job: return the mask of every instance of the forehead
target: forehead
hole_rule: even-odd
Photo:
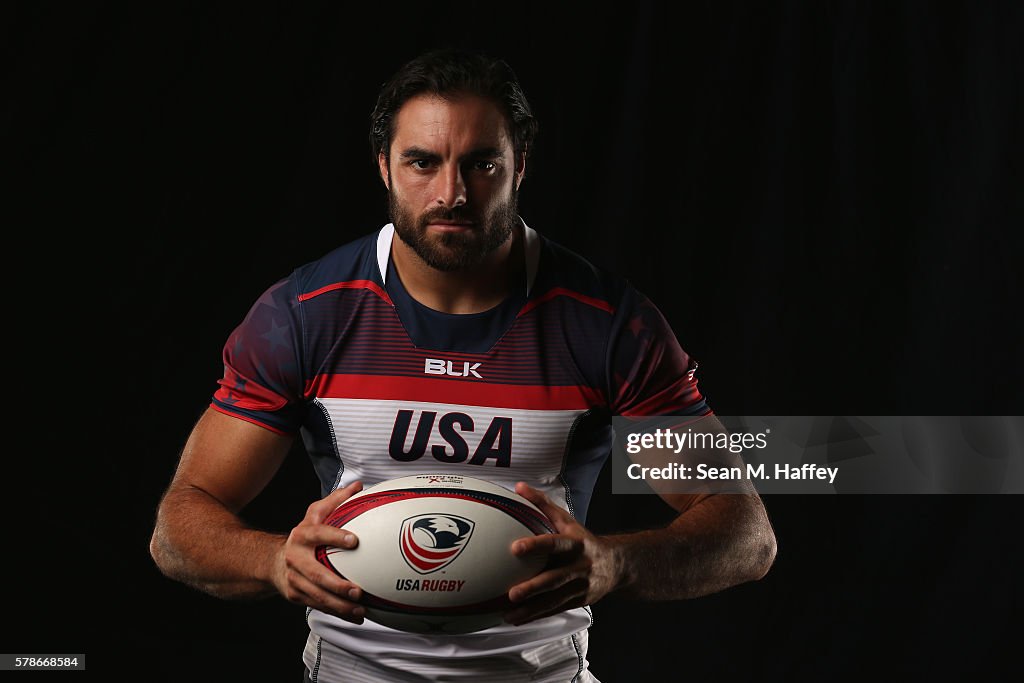
[[[469,94],[443,98],[436,95],[425,94],[416,96],[405,102],[396,115],[392,144],[392,148],[398,151],[412,146],[439,151],[467,150],[480,147],[488,147],[504,150],[510,147],[510,140],[504,115],[496,103],[489,99]]]

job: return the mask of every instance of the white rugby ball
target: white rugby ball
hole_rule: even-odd
[[[421,474],[385,481],[359,492],[337,508],[324,522],[354,533],[360,541],[354,550],[321,545],[315,552],[319,561],[362,588],[366,618],[390,628],[417,633],[470,633],[498,625],[510,604],[506,595],[511,586],[535,576],[544,567],[544,557],[519,558],[511,553],[513,540],[537,534],[554,533],[554,525],[535,505],[513,491],[481,479],[457,475]]]

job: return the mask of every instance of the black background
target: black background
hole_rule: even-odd
[[[146,679],[298,680],[305,629],[301,608],[276,600],[242,604],[214,600],[161,577],[146,552],[154,510],[192,424],[207,404],[221,371],[220,346],[260,292],[291,269],[385,223],[384,196],[367,149],[368,118],[381,82],[421,49],[443,43],[479,47],[505,58],[516,69],[541,125],[523,188],[520,212],[532,227],[631,280],[657,303],[700,368],[701,387],[721,415],[1021,415],[1021,282],[1023,13],[1019,3],[635,3],[608,9],[547,3],[343,7],[338,4],[258,6],[198,3],[142,7],[101,3],[7,5],[4,156],[11,164],[11,336],[26,349],[9,370],[9,395],[35,388],[14,430],[28,437],[17,453],[44,470],[15,482],[5,652],[86,652],[93,675],[136,674]],[[779,540],[779,559],[766,579],[694,601],[642,605],[610,597],[597,606],[589,660],[601,681],[633,681],[668,673],[682,680],[814,680],[851,675],[913,679],[999,679],[1010,664],[1022,562],[1018,496],[779,496],[764,499]],[[246,513],[255,524],[286,531],[318,491],[311,469],[297,448],[277,479]],[[654,498],[613,496],[603,476],[588,521],[597,532],[663,523],[668,511]]]

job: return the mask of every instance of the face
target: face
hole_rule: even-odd
[[[378,160],[382,177],[388,187],[391,219],[401,240],[432,268],[447,272],[467,270],[483,263],[487,257],[508,241],[517,219],[517,193],[524,169],[524,161],[516,159],[503,114],[496,104],[484,98],[467,95],[448,100],[433,95],[422,95],[410,99],[400,109],[396,118],[389,159],[381,154]]]

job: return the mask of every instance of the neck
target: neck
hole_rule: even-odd
[[[479,313],[495,307],[508,297],[515,288],[522,287],[525,277],[523,270],[524,258],[522,227],[518,225],[513,229],[509,239],[485,258],[481,263],[470,269],[454,272],[440,271],[430,266],[419,257],[396,233],[392,241],[391,256],[396,270],[406,290],[412,298],[431,309],[447,313],[460,314]]]

